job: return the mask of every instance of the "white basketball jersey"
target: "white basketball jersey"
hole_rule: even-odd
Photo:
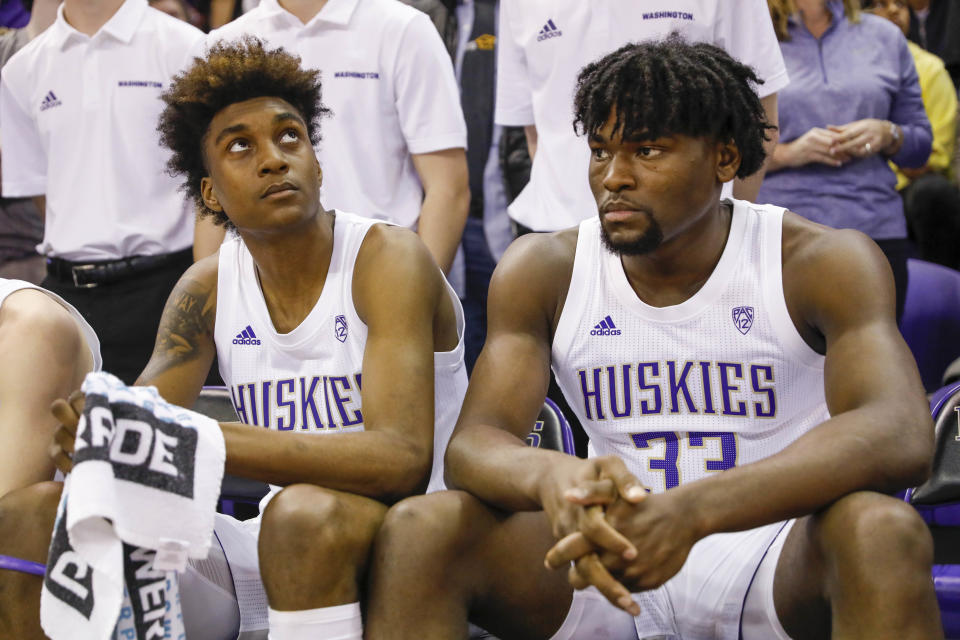
[[[93,371],[101,371],[102,363],[99,340],[91,326],[73,306],[54,293],[26,281],[0,278],[0,307],[8,296],[17,291],[25,289],[32,289],[42,292],[57,302],[66,309],[79,325],[92,355],[94,366]]]
[[[326,281],[316,304],[299,326],[284,335],[277,332],[272,324],[250,253],[239,236],[224,242],[220,249],[215,336],[220,372],[229,389],[238,418],[244,423],[281,431],[322,434],[364,430],[361,396],[363,356],[368,329],[358,316],[353,303],[352,286],[356,257],[369,228],[378,221],[336,211],[333,249]],[[464,316],[457,295],[446,285],[457,316],[458,345],[450,352],[435,353],[435,420],[433,468],[427,491],[443,489],[442,459],[461,406],[467,383],[463,355]]]
[[[552,346],[553,366],[559,386],[590,437],[590,455],[618,455],[654,493],[775,454],[829,417],[824,395],[823,359],[802,340],[788,313],[782,288],[781,249],[782,208],[734,200],[730,233],[718,265],[699,291],[679,305],[657,308],[643,303],[629,284],[619,258],[601,244],[599,219],[595,217],[580,224],[572,281]]]

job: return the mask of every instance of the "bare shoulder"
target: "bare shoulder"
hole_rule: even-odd
[[[571,281],[579,229],[575,227],[551,233],[532,233],[520,237],[511,244],[497,265],[490,284],[491,298],[489,315],[505,310],[512,315],[525,308],[545,315],[550,332],[556,327]]]
[[[422,253],[429,257],[429,253],[415,232],[404,227],[385,223],[378,223],[372,225],[367,232],[362,243],[358,259],[363,259],[365,254],[379,254],[385,251],[391,253],[406,253],[411,256]]]
[[[159,326],[156,350],[163,349],[170,353],[181,355],[194,352],[199,344],[212,343],[216,312],[218,265],[218,253],[199,260],[185,271],[169,296]]]
[[[784,214],[782,243],[784,272],[786,276],[796,270],[800,272],[810,269],[842,271],[853,268],[858,276],[874,274],[880,278],[888,271],[889,267],[883,254],[873,240],[861,232],[850,229],[835,229],[812,222],[789,211]]]
[[[418,235],[411,230],[401,227],[388,224],[374,224],[367,232],[358,253],[354,277],[371,278],[389,277],[393,273],[402,273],[409,276],[419,274],[423,277],[431,280],[440,278],[442,273]]]
[[[189,274],[192,280],[202,283],[208,283],[215,288],[219,269],[219,251],[212,254],[197,261],[186,270],[184,275]]]
[[[558,271],[572,271],[578,236],[578,228],[574,227],[551,233],[530,233],[519,237],[508,247],[500,264],[505,263],[511,267],[518,266],[538,273],[543,272],[555,277]]]
[[[530,233],[516,239],[508,248],[497,267],[497,271],[500,278],[518,279],[527,281],[531,286],[539,288],[554,288],[549,285],[562,283],[568,286],[573,267],[578,235],[578,228],[571,228],[551,233]]]
[[[408,229],[386,224],[375,224],[368,230],[360,247],[354,268],[353,297],[361,318],[370,310],[372,304],[394,304],[403,296],[435,308],[442,295],[445,286],[442,272],[416,233]]]
[[[214,330],[216,311],[218,260],[219,252],[195,263],[182,275],[168,298],[161,317],[153,353],[149,362],[137,381],[138,385],[156,385],[162,396],[170,401],[187,406],[195,399],[195,392],[182,392],[185,382],[196,382],[196,392],[207,373],[215,351]]]
[[[784,292],[791,315],[823,334],[837,321],[844,319],[850,321],[857,317],[895,322],[895,296],[891,269],[884,255],[874,241],[859,231],[848,229],[834,229],[811,222],[791,212],[786,212],[783,220],[782,255]]]
[[[168,308],[174,302],[180,311],[187,313],[203,312],[203,315],[209,315],[211,319],[215,316],[217,287],[219,266],[219,253],[215,253],[196,262],[187,269],[176,284],[167,303]]]

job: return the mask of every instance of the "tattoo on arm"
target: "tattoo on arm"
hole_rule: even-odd
[[[144,383],[172,368],[190,361],[198,357],[204,343],[212,344],[215,304],[214,288],[191,279],[184,278],[175,288],[166,304],[160,323],[154,351],[149,364],[141,376]]]

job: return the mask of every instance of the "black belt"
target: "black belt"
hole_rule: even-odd
[[[189,262],[192,258],[192,249],[188,248],[177,252],[153,255],[132,256],[115,260],[90,262],[74,262],[54,257],[46,257],[46,267],[48,275],[66,284],[71,284],[78,288],[91,288],[101,285],[114,283],[182,261]]]

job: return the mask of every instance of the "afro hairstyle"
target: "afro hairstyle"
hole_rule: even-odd
[[[158,126],[161,143],[172,151],[166,170],[172,176],[185,178],[181,188],[196,205],[200,217],[213,216],[215,222],[228,228],[232,226],[226,214],[209,209],[202,199],[201,180],[208,175],[203,148],[210,124],[216,114],[230,105],[260,97],[272,97],[284,100],[296,109],[306,124],[310,142],[315,148],[320,142],[320,119],[331,112],[321,102],[320,71],[301,68],[299,58],[279,49],[267,49],[261,40],[251,35],[236,41],[215,43],[203,58],[195,57],[192,65],[176,76],[161,98],[165,104]]]

